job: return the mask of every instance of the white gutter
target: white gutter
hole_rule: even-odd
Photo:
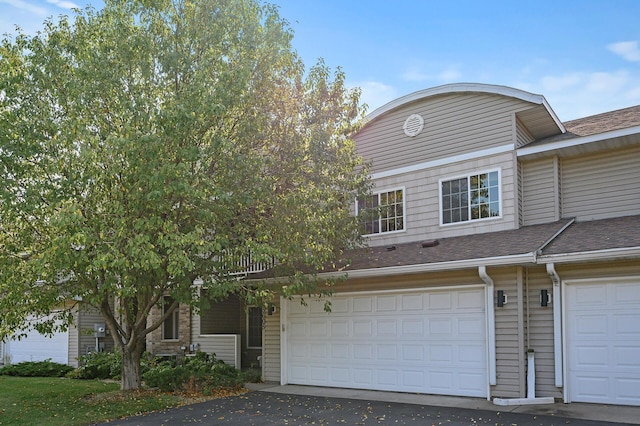
[[[487,318],[487,329],[488,363],[489,386],[496,385],[497,381],[496,376],[496,349],[495,326],[494,297],[494,282],[488,275],[486,271],[486,266],[478,266],[478,272],[480,277],[486,285],[485,293]],[[488,400],[491,399],[490,389],[487,390]]]
[[[455,269],[475,269],[480,264],[487,266],[512,265],[519,265],[523,263],[536,263],[536,254],[532,252],[523,254],[497,257],[469,259],[457,261],[444,262],[420,264],[386,267],[348,271],[342,271],[322,273],[317,274],[318,278],[323,278],[340,277],[347,274],[349,278],[362,278],[386,276],[401,274],[408,274],[426,272],[443,271]]]
[[[640,247],[636,247],[618,248],[570,253],[566,253],[547,255],[540,255],[538,258],[538,263],[556,263],[575,262],[601,260],[623,260],[629,258],[636,258],[640,257]]]
[[[553,284],[552,300],[553,310],[554,338],[554,353],[555,375],[555,387],[563,387],[563,371],[562,367],[563,363],[562,342],[562,326],[561,322],[562,316],[561,305],[562,307],[561,290],[561,280],[555,268],[554,263],[548,263],[546,266],[546,270]]]
[[[636,126],[629,128],[611,131],[603,133],[564,140],[554,142],[541,145],[527,146],[520,148],[516,150],[517,157],[523,157],[555,150],[568,148],[597,142],[609,139],[613,139],[632,135],[640,133],[640,126]]]

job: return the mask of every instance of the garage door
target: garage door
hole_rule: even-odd
[[[569,400],[575,402],[607,403],[625,405],[640,405],[640,279],[633,280],[614,280],[595,282],[567,283],[566,290],[567,348],[567,375]]]
[[[349,295],[332,297],[331,313],[324,312],[322,302],[311,302],[305,307],[295,300],[288,302],[286,318],[286,352],[284,369],[287,383],[323,386],[427,393],[436,394],[485,397],[487,392],[485,315],[484,288],[475,287],[466,289]]]
[[[30,331],[26,337],[18,341],[8,341],[6,350],[11,357],[11,363],[17,363],[25,361],[41,361],[49,359],[55,362],[66,364],[68,363],[68,347],[69,343],[68,332],[60,332],[56,333],[51,337],[44,336],[35,331]]]

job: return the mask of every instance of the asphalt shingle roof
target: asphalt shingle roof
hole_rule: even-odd
[[[565,230],[546,247],[542,251],[542,255],[549,255],[592,251],[623,248],[640,247],[640,215],[635,215],[616,218],[574,223]]]
[[[535,252],[565,226],[570,223],[571,219],[565,219],[556,222],[538,225],[528,226],[512,230],[469,235],[465,236],[437,239],[437,245],[430,247],[423,247],[423,241],[386,246],[370,247],[347,252],[336,268],[345,271],[446,262],[509,256]]]

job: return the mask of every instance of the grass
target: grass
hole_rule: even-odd
[[[95,380],[82,380],[63,378],[47,378],[0,376],[0,425],[66,425],[70,426],[94,423],[182,405],[189,402],[184,396],[170,394],[147,390],[123,392],[119,390],[119,383],[107,382]]]

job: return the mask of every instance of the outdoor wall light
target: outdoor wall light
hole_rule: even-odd
[[[547,307],[551,300],[551,298],[548,292],[548,290],[541,290],[540,299],[540,306],[543,307]]]
[[[268,316],[269,315],[273,315],[276,311],[276,307],[272,304],[269,304],[267,311]]]
[[[497,293],[497,306],[499,307],[503,307],[507,302],[507,295],[505,295],[503,290],[498,290]]]

